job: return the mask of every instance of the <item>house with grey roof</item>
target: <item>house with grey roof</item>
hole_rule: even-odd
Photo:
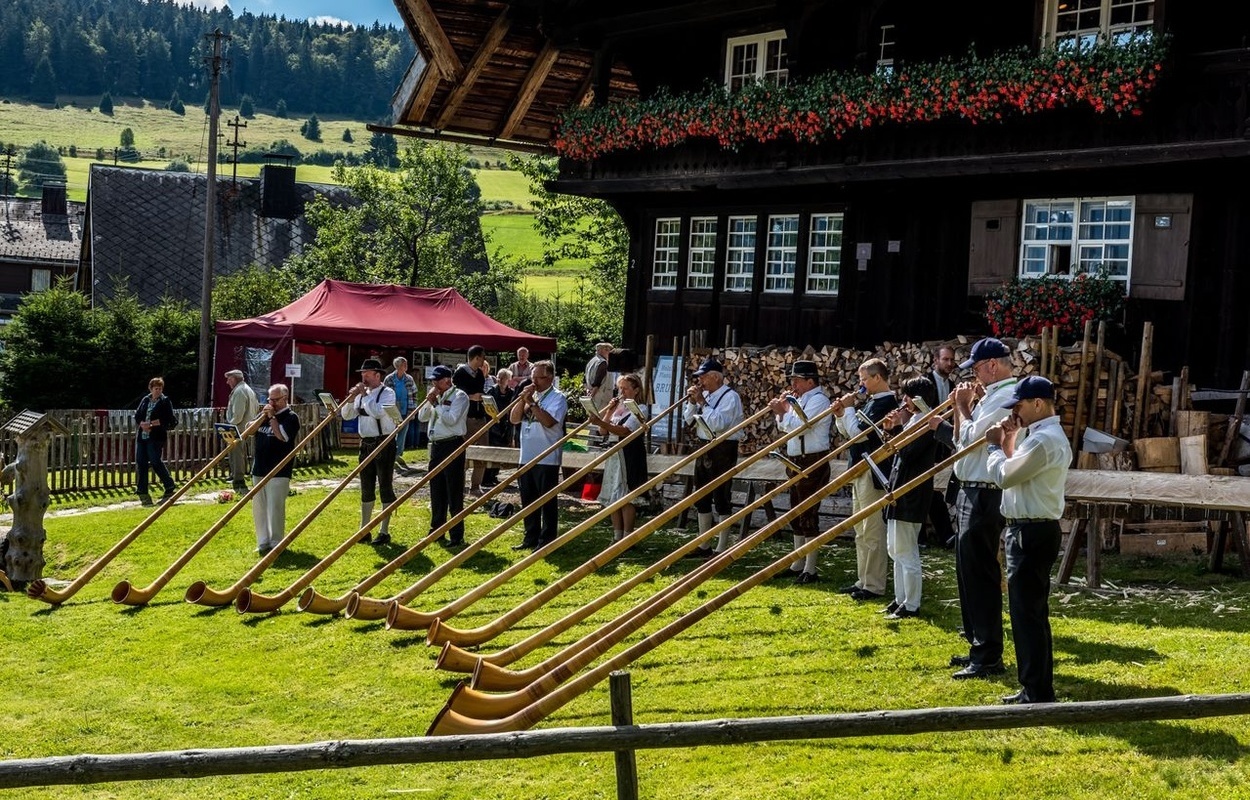
[[[0,324],[11,318],[24,294],[49,288],[58,277],[75,274],[81,250],[84,213],[84,204],[67,202],[65,186],[61,184],[44,185],[42,198],[0,197],[3,208],[0,212]]]

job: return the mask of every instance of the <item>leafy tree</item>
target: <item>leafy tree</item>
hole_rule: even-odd
[[[352,134],[350,129],[344,129],[342,136],[342,141],[350,143],[354,141]]]
[[[255,115],[255,108],[253,99],[250,94],[245,94],[240,98],[239,105],[239,115],[245,118],[253,118]]]
[[[279,99],[276,104],[274,113],[276,117],[285,119],[288,115],[287,106],[285,99]]]
[[[110,92],[105,92],[101,97],[99,107],[100,113],[112,116],[114,111],[113,101]]]
[[[378,167],[386,169],[396,168],[399,164],[399,151],[397,141],[393,135],[381,132],[374,132],[371,137],[369,147],[365,155],[365,161]]]
[[[25,295],[12,319],[0,332],[4,347],[0,354],[0,391],[5,403],[14,409],[44,410],[85,406],[91,383],[99,378],[82,360],[94,337],[95,328],[88,299],[82,293],[75,291],[69,278],[62,278],[46,291]],[[47,380],[48,375],[57,375],[57,380]]]
[[[321,141],[320,124],[316,114],[313,114],[308,120],[301,125],[301,134],[307,139],[314,141]]]
[[[57,80],[49,58],[45,56],[37,64],[30,83],[29,99],[33,102],[40,103],[54,103],[57,95]]]
[[[144,338],[149,344],[150,359],[147,365],[151,374],[135,379],[135,384],[145,387],[151,376],[162,375],[176,403],[190,405],[194,403],[198,377],[200,313],[184,301],[165,298],[158,306],[148,309],[142,318]]]
[[[247,319],[276,310],[292,302],[296,297],[290,278],[281,269],[268,269],[259,265],[254,264],[233,274],[217,278],[214,283],[212,302],[212,315],[214,320],[232,320]]]
[[[124,148],[130,148],[135,146],[135,138],[133,130],[128,126],[121,131],[119,145]]]
[[[66,168],[57,149],[43,141],[31,145],[19,158],[17,164],[19,182],[23,187],[37,193],[47,181],[64,181],[66,174]]]
[[[170,161],[165,168],[166,171],[182,173],[187,173],[191,171],[190,166],[187,161],[181,158],[177,158]]]
[[[178,92],[174,91],[170,99],[166,105],[166,108],[181,116],[185,116],[185,106],[181,100]]]

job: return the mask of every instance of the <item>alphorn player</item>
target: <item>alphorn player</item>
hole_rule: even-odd
[[[1064,509],[1064,490],[1072,455],[1069,443],[1055,410],[1053,384],[1042,376],[1029,376],[1019,381],[1001,407],[1010,410],[1012,415],[987,431],[987,466],[991,477],[1002,489],[1002,512],[1006,520],[1005,549],[1007,572],[1009,611],[1021,690],[1002,699],[1005,704],[1054,702],[1052,641],[1048,607],[1051,570],[1057,557],[1061,538],[1059,521]]]
[[[838,430],[848,438],[853,438],[871,423],[877,425],[898,406],[898,400],[889,385],[887,364],[878,357],[863,361],[858,370],[860,386],[856,394],[847,393],[833,402]],[[857,567],[857,581],[838,590],[859,601],[881,598],[885,594],[887,576],[886,549],[886,526],[882,514],[872,514],[855,527],[855,540]],[[852,510],[856,513],[883,498],[885,487],[879,480],[871,468],[852,481]],[[883,445],[877,430],[872,430],[862,439],[848,448],[848,465],[852,466]],[[862,409],[856,409],[857,395],[867,397]]]
[[[453,385],[453,372],[448,366],[434,366],[432,373],[433,383],[427,394],[425,403],[418,409],[418,419],[428,424],[429,455],[428,468],[432,471],[460,448],[465,439],[470,401],[468,394]],[[457,516],[463,508],[465,484],[465,454],[462,449],[453,462],[431,479],[430,487],[431,505],[431,532],[447,522],[448,515]],[[450,542],[446,534],[439,538],[438,543],[454,547],[464,545],[464,524],[462,519],[450,530]]]
[[[968,653],[952,656],[949,666],[961,668],[951,676],[957,680],[992,677],[1005,671],[1002,661],[1003,641],[1001,571],[997,556],[1004,522],[1001,511],[1002,491],[989,473],[984,447],[956,461],[953,471],[960,484],[956,502],[958,522],[956,549],[956,570],[964,636],[969,645]],[[933,418],[930,422],[939,442],[950,442],[959,453],[984,436],[990,428],[1009,416],[1010,412],[1002,407],[1015,385],[1009,348],[997,338],[985,338],[975,343],[961,369],[971,368],[976,382],[960,382],[952,394],[954,402],[953,422],[949,423]]]
[[[554,386],[556,368],[551,360],[534,362],[531,377],[531,383],[521,390],[519,399],[512,407],[509,420],[520,427],[518,465],[528,464],[563,437],[567,405],[566,397]],[[526,507],[558,485],[563,454],[558,447],[518,479],[521,504]],[[552,497],[538,509],[530,509],[525,519],[523,540],[513,550],[535,550],[555,540],[558,534],[558,497]]]
[[[804,469],[818,461],[828,452],[830,445],[831,423],[827,415],[814,423],[810,421],[830,407],[831,402],[819,385],[820,377],[816,362],[808,360],[794,362],[789,376],[790,391],[768,403],[776,418],[777,428],[782,434],[804,429],[802,434],[787,440],[786,447],[788,459]],[[831,471],[828,461],[793,485],[789,496],[791,507],[796,507],[829,482]],[[819,522],[819,504],[791,520],[795,550],[821,533]],[[817,551],[813,550],[802,560],[793,561],[789,570],[777,574],[794,578],[796,583],[805,584],[818,581]],[[723,550],[727,544],[728,532],[722,532],[718,550]]]
[[[290,407],[290,389],[284,384],[274,384],[267,391],[268,402],[260,412],[263,418],[255,433],[255,456],[252,468],[253,482],[258,483],[293,451],[300,427],[299,418]],[[289,492],[294,460],[287,462],[281,471],[262,486],[252,499],[253,520],[258,553],[263,556],[275,547],[285,536],[286,502]],[[243,447],[241,442],[235,449]]]
[[[358,419],[359,449],[359,460],[365,460],[397,426],[384,408],[396,404],[394,391],[383,384],[384,368],[379,358],[371,357],[364,360],[360,369],[361,381],[351,389],[351,401],[343,403],[340,413],[344,420]],[[384,507],[394,503],[393,474],[396,446],[393,438],[373,461],[366,466],[359,475],[361,486],[361,527],[366,526],[371,520],[376,498],[380,494]],[[391,541],[388,516],[380,524],[380,532],[376,539],[370,534],[361,539],[361,543],[387,544]]]
[[[694,373],[695,382],[687,391],[687,401],[683,408],[683,418],[687,424],[694,424],[696,435],[700,441],[706,442],[741,423],[744,419],[743,406],[739,394],[725,383],[723,364],[709,356]],[[738,459],[738,447],[744,433],[739,431],[696,460],[692,487],[695,492],[715,478],[732,470]],[[725,481],[711,492],[695,502],[699,533],[705,533],[717,524],[714,511],[724,517],[732,513],[731,481]],[[710,557],[715,551],[709,543],[705,542],[689,554],[694,557]],[[696,416],[700,418],[703,424],[697,424]]]

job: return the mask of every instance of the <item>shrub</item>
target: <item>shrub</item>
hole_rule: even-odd
[[[114,113],[113,101],[110,92],[105,92],[102,96],[99,105],[99,109],[102,114],[111,115]]]
[[[1051,275],[1034,278],[1014,278],[987,296],[985,316],[993,335],[1019,338],[1040,333],[1043,327],[1059,327],[1061,336],[1079,336],[1083,330],[1085,321],[1113,321],[1123,312],[1125,284],[1101,274],[1083,273],[1073,278]]]
[[[243,94],[239,103],[239,115],[245,118],[251,118],[255,116],[255,108],[253,98],[248,94]]]

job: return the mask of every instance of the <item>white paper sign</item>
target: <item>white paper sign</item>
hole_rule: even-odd
[[[302,364],[298,363],[287,363],[285,366],[285,376],[289,378],[297,378],[301,377],[302,369]]]

